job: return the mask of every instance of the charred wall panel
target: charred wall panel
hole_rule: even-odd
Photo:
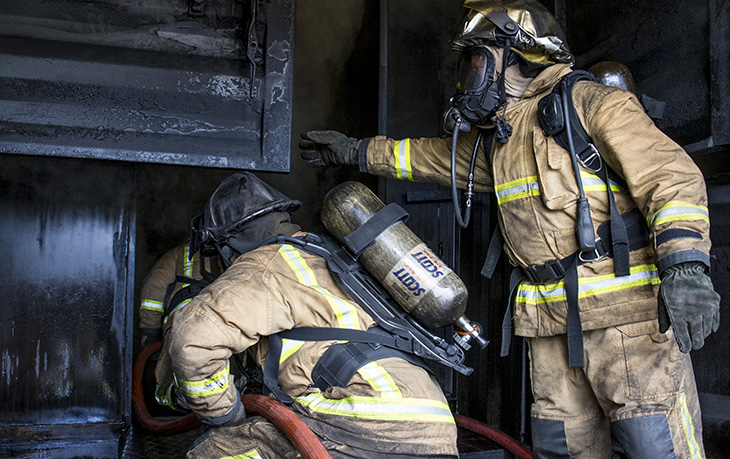
[[[566,0],[566,31],[569,47],[576,56],[576,67],[585,69],[600,61],[617,61],[626,65],[632,73],[639,93],[666,102],[665,117],[656,124],[682,146],[701,141],[711,136],[710,126],[711,104],[709,93],[710,82],[709,49],[709,1],[703,0],[688,1],[674,0],[659,2],[640,2],[622,0],[614,2],[588,1],[579,3]]]
[[[79,1],[75,0],[1,0],[0,11],[0,149],[8,153],[78,157],[288,172],[290,152],[294,1],[204,1],[160,0],[149,2],[118,0]]]
[[[102,167],[99,162],[5,156],[0,169],[0,255],[2,259],[0,295],[3,299],[0,318],[0,455],[37,448],[36,454],[51,447],[41,443],[70,441],[74,448],[88,447],[88,442],[107,440],[114,446],[122,428],[129,423],[132,315],[130,310],[134,264],[134,176],[131,166]],[[104,176],[104,185],[79,178]],[[83,455],[77,448],[72,455]],[[97,450],[94,457],[105,457]]]

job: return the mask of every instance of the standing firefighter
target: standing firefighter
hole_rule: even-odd
[[[709,222],[704,178],[685,152],[654,126],[633,93],[594,82],[587,72],[570,72],[574,60],[552,15],[534,0],[467,0],[464,26],[450,44],[461,56],[457,89],[445,119],[445,128],[453,133],[451,138],[390,139],[382,136],[358,140],[333,131],[304,132],[301,155],[313,166],[336,164],[360,165],[361,171],[403,180],[454,184],[463,189],[496,192],[500,234],[513,271],[513,294],[503,324],[528,340],[534,401],[531,412],[533,447],[536,457],[611,458],[611,434],[629,457],[703,457],[700,410],[689,351],[700,347],[719,323],[719,299],[706,272],[710,263]],[[503,354],[508,350],[509,332],[503,341]]]
[[[292,408],[321,439],[334,458],[457,458],[455,422],[441,390],[432,375],[420,366],[398,357],[386,357],[363,363],[345,385],[321,388],[316,387],[312,373],[324,353],[333,346],[334,341],[302,341],[280,338],[279,334],[296,328],[317,327],[366,331],[376,325],[373,319],[341,289],[328,270],[325,259],[302,250],[295,245],[270,239],[275,236],[302,237],[307,234],[290,222],[290,214],[301,205],[248,173],[238,173],[224,179],[205,207],[202,230],[207,244],[215,246],[228,266],[222,275],[176,314],[165,344],[169,349],[179,393],[183,395],[187,406],[211,429],[189,450],[188,457],[299,457],[293,446],[273,425],[259,417],[247,418],[237,390],[229,379],[229,355],[251,349],[257,363],[265,370],[264,379],[268,387]],[[272,366],[279,378],[267,379]]]

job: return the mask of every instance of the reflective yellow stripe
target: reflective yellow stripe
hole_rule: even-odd
[[[193,266],[194,260],[189,259],[190,246],[186,245],[184,248],[183,272],[184,277],[193,278]],[[187,285],[189,284],[184,284]]]
[[[375,362],[371,362],[358,369],[358,372],[371,386],[375,391],[380,393],[382,397],[389,398],[402,398],[402,393],[393,379],[385,368]]]
[[[326,298],[338,321],[339,328],[360,329],[359,319],[357,311],[351,303],[339,297],[319,285],[313,272],[301,255],[293,246],[284,243],[278,251],[295,273],[300,283],[311,288],[321,294]]]
[[[707,207],[695,205],[690,203],[679,201],[671,201],[666,204],[650,218],[646,220],[652,230],[655,226],[663,223],[677,221],[688,221],[705,220],[709,225],[709,215]]]
[[[145,299],[141,301],[140,309],[149,310],[156,312],[164,312],[164,306],[162,302],[148,299]]]
[[[338,399],[327,399],[319,392],[296,398],[298,403],[308,407],[313,411],[320,413],[365,419],[381,420],[431,422],[444,422],[454,424],[454,420],[448,405],[439,401],[423,399],[398,399],[355,396]]]
[[[495,192],[498,204],[504,204],[504,203],[532,196],[540,196],[539,184],[537,175],[524,178],[519,179],[499,185],[495,186]]]
[[[256,449],[254,449],[240,455],[220,457],[222,458],[219,459],[262,459],[262,458]]]
[[[582,278],[579,279],[579,298],[584,298],[644,285],[651,285],[660,283],[656,266],[651,264],[631,267],[629,276],[616,277],[615,274]],[[534,305],[544,303],[549,303],[567,300],[563,281],[552,284],[537,284],[523,283],[519,285],[515,302]]]
[[[584,191],[606,191],[607,187],[605,182],[598,176],[594,174],[583,171],[581,173],[581,177]],[[621,191],[618,185],[614,182],[610,181],[612,191],[617,192]]]
[[[208,378],[197,381],[188,381],[176,378],[177,385],[184,393],[191,397],[202,397],[226,391],[229,385],[229,365],[226,368]]]
[[[305,342],[296,340],[288,339],[283,338],[282,341],[282,349],[279,361],[279,363],[283,363],[286,359],[292,355],[299,349],[303,346]]]
[[[396,174],[398,179],[403,180],[414,181],[412,174],[412,170],[410,156],[411,153],[410,148],[410,139],[406,138],[406,139],[396,141],[394,147],[394,154]]]
[[[191,302],[192,298],[184,300],[180,303],[164,318],[163,322],[166,324],[169,318],[171,318],[173,314]]]
[[[174,385],[170,384],[167,389],[165,395],[161,397],[158,394],[159,389],[160,385],[156,385],[155,395],[155,399],[157,403],[163,406],[166,406],[174,410],[175,408],[172,402],[171,391],[173,386]]]
[[[695,430],[690,412],[686,402],[686,396],[683,391],[680,395],[681,414],[683,427],[690,452],[692,458],[700,459],[703,458],[702,450],[699,445],[695,437]]]

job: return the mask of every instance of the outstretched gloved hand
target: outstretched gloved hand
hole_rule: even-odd
[[[358,165],[358,154],[359,140],[348,137],[340,132],[329,130],[323,131],[308,131],[301,134],[301,136],[304,140],[299,143],[302,158],[308,161],[309,167],[319,167],[331,165]]]
[[[666,332],[671,323],[680,351],[684,353],[701,348],[707,335],[718,330],[720,317],[720,295],[714,291],[712,281],[705,272],[705,265],[698,262],[685,262],[667,268],[662,274],[662,279],[659,296],[659,328],[662,333]]]

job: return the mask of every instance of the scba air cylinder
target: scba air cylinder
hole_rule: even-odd
[[[397,221],[386,228],[375,237],[374,242],[362,251],[359,260],[366,270],[377,279],[394,299],[408,312],[426,327],[439,327],[453,324],[469,332],[470,324],[464,315],[468,296],[464,282],[419,238],[401,221]],[[325,197],[321,217],[323,224],[341,243],[345,243],[345,238],[366,223],[385,207],[382,201],[366,186],[358,182],[350,181],[333,188]]]

